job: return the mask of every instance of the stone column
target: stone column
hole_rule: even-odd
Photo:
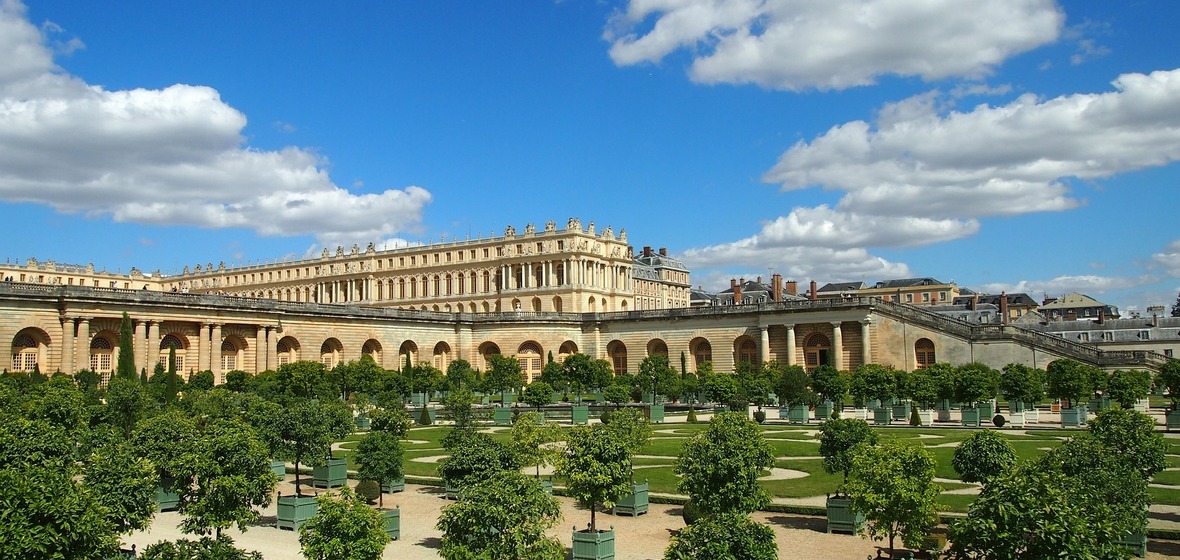
[[[761,360],[764,364],[769,361],[770,353],[770,342],[768,326],[760,326],[759,329],[760,330],[761,344],[760,350],[761,354]]]
[[[256,374],[266,369],[266,360],[267,356],[266,352],[267,344],[266,339],[267,327],[260,325],[256,325],[256,334],[254,342],[255,365],[254,372]],[[243,364],[240,369],[246,369]]]
[[[282,336],[277,326],[266,326],[265,343],[265,369],[277,369],[278,364],[277,357],[277,345],[278,339]]]
[[[148,320],[148,327],[147,350],[148,365],[154,368],[156,363],[159,363],[160,353],[160,321],[156,320]]]
[[[196,338],[195,349],[198,359],[196,371],[199,372],[209,369],[208,330],[208,325],[201,322],[198,326],[198,335]]]
[[[843,346],[842,323],[838,321],[835,321],[830,323],[833,327],[833,358],[836,369],[842,371],[845,369],[845,365],[843,357]]]
[[[212,324],[212,335],[210,345],[210,369],[213,374],[215,384],[223,383],[222,374],[221,346],[222,344],[222,324]]]
[[[61,370],[68,375],[71,375],[77,371],[74,365],[76,357],[75,342],[75,321],[73,317],[65,316],[61,317],[62,327],[62,347]]]
[[[786,324],[787,346],[787,365],[796,365],[796,349],[795,324]]]
[[[79,317],[77,343],[76,351],[77,359],[75,363],[78,369],[90,369],[90,324],[91,318],[87,317]]]
[[[140,320],[133,320],[133,350],[135,358],[135,366],[137,374],[146,367],[146,363],[147,353],[145,347],[145,340],[146,334],[144,328],[144,321]]]
[[[866,319],[861,321],[862,329],[862,357],[863,363],[868,364],[873,363],[871,352],[871,344],[870,331],[871,319]]]

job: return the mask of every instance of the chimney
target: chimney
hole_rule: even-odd
[[[738,305],[742,304],[741,286],[744,282],[744,278],[743,278],[735,282],[731,280],[733,289],[734,297],[734,304]]]
[[[817,300],[817,282],[813,280],[810,283],[810,287],[809,298],[812,302]]]
[[[1153,312],[1152,319],[1152,326],[1154,327],[1158,327],[1158,315],[1154,313]]]
[[[1104,324],[1104,309],[1100,308],[1098,309],[1097,320],[1097,324]]]
[[[973,311],[977,310],[979,301],[979,297],[978,293],[971,295],[970,304],[970,310]]]
[[[999,302],[999,311],[1001,320],[1001,324],[1008,324],[1008,319],[1009,307],[1007,298],[1006,293],[1002,291],[1000,295]]]
[[[771,283],[772,301],[777,302],[782,301],[782,291],[783,293],[782,276],[776,273],[771,276]]]
[[[666,247],[663,247],[659,248],[659,255],[662,256],[666,257],[667,255],[667,251]]]
[[[646,257],[651,257],[652,255],[652,250],[650,246],[644,246],[643,249],[643,256]]]
[[[756,279],[756,283],[758,284],[762,284],[762,278],[761,276],[757,276]]]
[[[785,283],[785,290],[787,294],[793,295],[797,295],[797,281],[792,280]]]

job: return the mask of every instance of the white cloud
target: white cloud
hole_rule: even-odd
[[[1180,238],[1167,246],[1164,251],[1153,254],[1151,258],[1153,266],[1157,268],[1161,268],[1170,276],[1180,278]]]
[[[165,225],[180,224],[211,228],[250,228],[263,235],[313,235],[322,240],[365,242],[417,229],[423,208],[432,198],[426,190],[414,186],[371,194],[355,194],[334,184],[325,169],[327,161],[310,150],[290,147],[275,151],[255,150],[243,144],[246,116],[222,101],[216,89],[180,84],[157,90],[142,89],[111,91],[87,84],[57,68],[43,33],[27,21],[24,7],[13,0],[0,0],[0,52],[8,53],[0,59],[0,200],[48,205],[61,212],[112,217],[115,221]],[[44,27],[57,34],[61,30],[49,23]]]
[[[1008,283],[995,283],[982,285],[977,288],[986,293],[1026,293],[1035,298],[1045,295],[1060,297],[1072,292],[1077,292],[1093,296],[1120,290],[1125,290],[1153,284],[1158,281],[1157,277],[1150,275],[1133,277],[1086,275],[1064,275],[1045,280],[1022,280],[1014,284]]]
[[[1070,209],[1082,202],[1069,196],[1066,179],[1094,179],[1180,160],[1180,69],[1142,74],[1124,74],[1113,82],[1116,91],[1097,94],[1074,94],[1041,101],[1029,93],[1001,106],[980,105],[968,112],[939,113],[934,103],[921,99],[887,113],[887,119],[875,127],[862,120],[836,126],[808,143],[801,141],[787,151],[763,178],[789,191],[814,186],[845,192],[836,209],[856,213],[890,215],[920,215],[936,218],[1018,214]]]
[[[603,37],[611,43],[610,55],[618,66],[658,62],[679,48],[689,50],[694,58],[688,74],[699,83],[750,83],[769,88],[791,90],[840,89],[871,84],[882,75],[919,76],[927,80],[951,77],[982,77],[1010,56],[1057,40],[1065,18],[1053,0],[994,0],[987,2],[952,0],[905,2],[878,0],[631,0],[626,9],[614,15]]]
[[[760,245],[757,236],[731,243],[686,250],[681,256],[684,263],[694,271],[694,278],[698,278],[697,269],[739,269],[759,274],[768,270],[780,273],[789,278],[800,279],[851,279],[907,277],[912,275],[905,263],[896,263],[870,254],[863,248],[834,249],[820,246],[780,246]],[[693,283],[701,284],[699,279]]]

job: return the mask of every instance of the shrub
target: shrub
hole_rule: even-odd
[[[767,415],[764,410],[756,410],[753,414],[753,418],[757,423],[762,424],[766,419]]]
[[[687,423],[697,423],[698,419],[695,411],[695,407],[690,407],[687,418]]]
[[[1000,414],[996,414],[992,420],[993,424],[997,427],[1003,427],[1006,423],[1006,418]]]
[[[613,415],[613,411],[609,410],[605,410],[600,417],[601,424],[609,424],[610,420]]]
[[[921,426],[921,420],[918,411],[917,406],[911,408],[909,423],[912,426]]]
[[[682,507],[682,517],[686,525],[692,525],[707,515],[689,499]]]
[[[419,425],[426,426],[432,425],[432,421],[429,415],[429,411],[427,407],[422,407],[418,420]]]
[[[368,503],[371,504],[375,502],[380,497],[381,493],[380,485],[377,481],[365,479],[367,480],[361,480],[356,487],[356,493]]]

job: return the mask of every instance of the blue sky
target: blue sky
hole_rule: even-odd
[[[1080,291],[1122,308],[1174,303],[1180,287],[1180,231],[1173,216],[1180,203],[1180,47],[1171,28],[1180,18],[1180,5],[1172,0],[1130,2],[802,0],[700,0],[290,3],[286,2],[0,2],[0,209],[4,259],[94,263],[99,269],[175,272],[186,266],[224,261],[229,265],[307,256],[327,247],[461,239],[573,217],[626,230],[633,246],[664,247],[691,266],[694,284],[720,290],[731,277],[782,274],[801,283],[930,276],[982,291],[1024,291],[1038,298]]]

